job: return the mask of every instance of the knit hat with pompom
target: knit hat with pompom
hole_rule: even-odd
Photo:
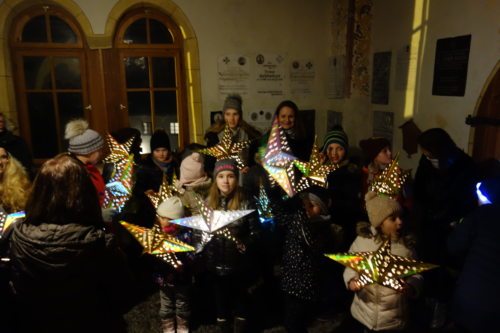
[[[77,119],[71,121],[66,125],[65,132],[65,139],[68,139],[69,141],[68,151],[77,155],[87,155],[99,150],[104,146],[104,141],[101,135],[97,132],[95,130],[89,129],[89,125],[87,121],[83,119]]]

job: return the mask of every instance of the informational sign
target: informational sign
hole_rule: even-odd
[[[293,60],[290,64],[290,86],[291,94],[294,95],[310,96],[312,94],[313,86],[315,78],[315,68],[313,60],[309,59],[299,59]]]
[[[373,130],[373,137],[383,137],[389,140],[392,147],[393,137],[393,133],[394,115],[392,112],[380,111],[374,111]]]
[[[221,98],[225,98],[228,94],[237,93],[241,95],[245,95],[248,93],[250,77],[250,65],[249,60],[246,56],[240,55],[223,55],[218,58],[218,88]]]
[[[345,57],[346,56],[342,55],[335,56],[329,57],[328,62],[328,81],[327,94],[328,98],[333,99],[340,99],[344,97],[345,75]]]
[[[372,90],[371,99],[372,104],[388,104],[389,100],[389,84],[392,52],[380,52],[378,53],[374,53],[373,62]]]
[[[268,54],[258,53],[254,59],[255,63],[256,76],[255,77],[256,82],[255,86],[257,95],[277,96],[281,96],[285,93],[283,91],[285,67],[284,66],[285,60],[284,56],[277,54]]]
[[[471,39],[471,35],[467,35],[457,37],[441,39],[437,41],[435,58],[434,75],[432,94],[443,96],[464,96],[466,87],[468,63]]]

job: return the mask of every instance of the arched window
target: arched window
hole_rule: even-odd
[[[182,47],[183,41],[181,32],[176,24],[165,14],[151,8],[141,8],[128,12],[119,22],[114,42],[119,58],[121,82],[119,109],[126,116],[129,126],[139,129],[143,134],[143,152],[149,149],[150,134],[154,129],[163,128],[168,132],[173,150],[187,143],[189,137],[185,85],[181,74],[182,62]]]
[[[60,8],[53,6],[35,6],[19,14],[13,21],[10,43],[12,55],[13,70],[20,124],[21,133],[31,147],[35,158],[40,159],[50,158],[65,149],[64,136],[64,126],[69,120],[79,117],[87,118],[90,107],[85,108],[88,103],[88,93],[86,75],[85,43],[80,28],[69,14]]]

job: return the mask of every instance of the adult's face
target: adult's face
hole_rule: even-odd
[[[0,148],[0,175],[1,175],[5,172],[7,165],[9,162],[9,155],[5,149],[4,148]]]

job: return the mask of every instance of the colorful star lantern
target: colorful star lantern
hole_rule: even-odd
[[[150,200],[155,209],[166,199],[172,197],[176,191],[177,191],[175,186],[169,184],[166,176],[164,173],[163,177],[162,184],[161,184],[158,192],[151,194],[146,194],[147,196]]]
[[[401,188],[408,176],[408,173],[402,170],[399,166],[398,161],[399,153],[398,153],[387,168],[383,170],[382,174],[377,175],[373,181],[370,186],[370,190],[375,192],[380,195],[384,195],[393,198],[393,199],[397,197],[401,189]]]
[[[297,159],[292,153],[287,141],[285,133],[279,126],[277,117],[273,122],[268,141],[267,147],[263,158],[262,159],[262,165],[269,175],[271,180],[279,184],[286,194],[290,197],[294,196],[300,189],[295,181],[295,176],[294,163]]]
[[[234,159],[237,164],[239,169],[243,169],[245,166],[245,164],[241,157],[241,151],[249,147],[251,141],[236,142],[232,139],[232,134],[230,129],[226,124],[221,141],[216,145],[212,147],[201,149],[200,152],[201,153],[215,157],[217,160],[228,159]]]
[[[267,223],[271,223],[274,221],[269,198],[268,197],[263,185],[260,185],[259,196],[256,196],[255,199],[256,204],[259,217],[259,221],[263,224]]]
[[[178,239],[161,231],[160,226],[154,224],[153,228],[147,228],[128,223],[124,221],[120,221],[120,224],[124,226],[143,247],[143,253],[149,253],[167,262],[177,268],[182,263],[175,257],[174,253],[181,252],[188,252],[196,250],[191,246],[178,240]]]
[[[107,139],[110,153],[104,160],[105,162],[114,164],[114,171],[109,181],[106,185],[103,206],[103,208],[114,208],[120,211],[123,207],[131,195],[133,184],[133,173],[135,165],[133,155],[128,152],[132,143],[132,139],[123,144],[119,144],[112,136],[108,134]]]
[[[196,197],[199,207],[200,215],[198,215],[172,220],[169,222],[182,226],[200,230],[209,233],[213,233],[231,223],[236,221],[245,216],[253,212],[255,210],[233,210],[231,211],[215,210],[210,209],[203,201],[200,197]]]
[[[15,222],[19,219],[24,219],[25,217],[25,212],[23,211],[19,211],[21,212],[16,212],[11,214],[7,214],[3,212],[0,212],[0,239],[1,239],[6,230]]]
[[[370,284],[375,283],[388,287],[400,292],[403,290],[404,283],[403,279],[409,276],[437,267],[438,266],[408,258],[391,254],[391,244],[389,240],[383,242],[379,249],[373,252],[361,252],[334,254],[324,254],[329,258],[338,262],[343,265],[352,269],[359,273],[358,282],[363,286]]]
[[[312,149],[310,157],[309,162],[305,162],[297,160],[293,161],[296,166],[309,181],[310,181],[311,185],[317,185],[322,187],[326,187],[326,179],[329,173],[333,171],[339,167],[335,164],[321,164],[321,155],[318,146],[314,142]]]

